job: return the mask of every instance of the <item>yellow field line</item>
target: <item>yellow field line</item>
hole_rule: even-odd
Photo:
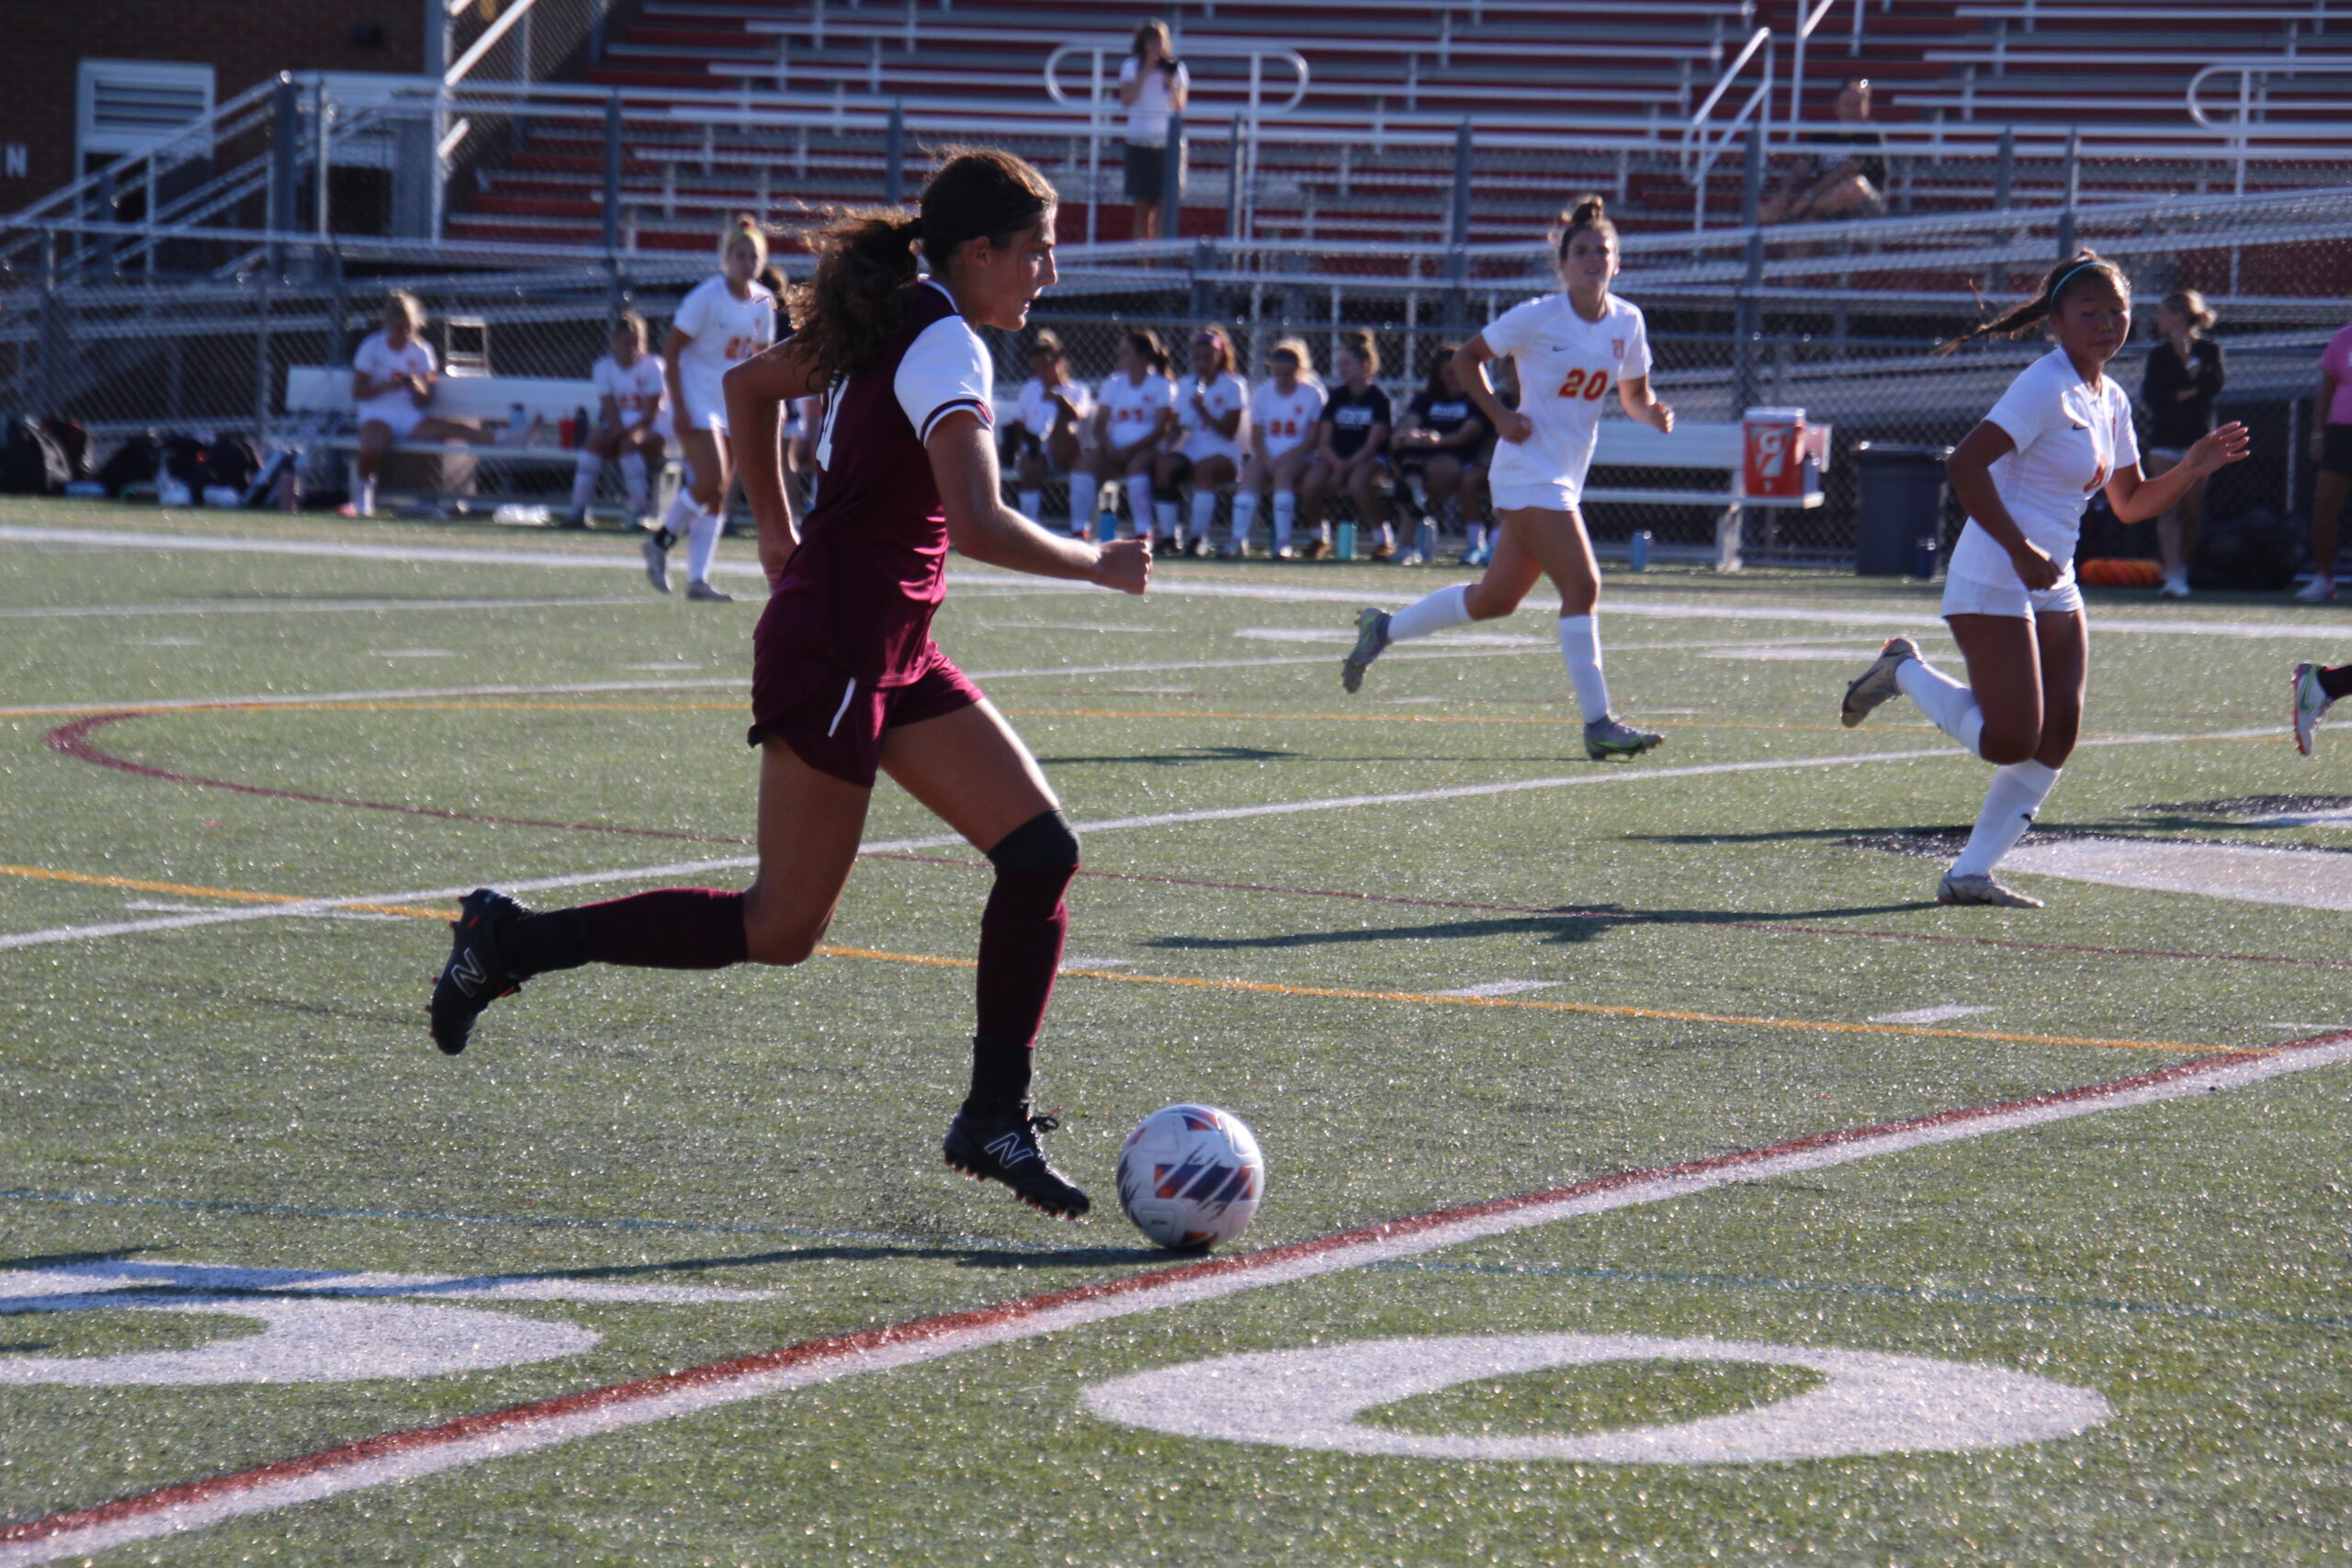
[[[79,885],[260,904],[282,905],[315,902],[311,897],[80,873],[0,863],[0,874]],[[337,908],[367,912],[392,914],[446,921],[455,918],[455,909],[439,910],[410,906],[366,903],[337,904]]]
[[[1900,1024],[1800,1020],[1585,1003],[1302,986],[1219,978],[1149,975],[1069,968],[1064,976],[1123,983],[1170,986],[1270,995],[1459,1007],[1482,1007],[1706,1023],[1811,1032],[1893,1035],[2098,1048],[2214,1054],[2257,1048],[2185,1043],[2047,1035],[2006,1032],[1953,1030]],[[816,951],[829,956],[928,966],[974,968],[974,960],[825,945]]]

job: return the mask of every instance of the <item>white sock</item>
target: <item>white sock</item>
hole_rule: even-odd
[[[1277,550],[1288,547],[1291,540],[1297,508],[1298,499],[1295,491],[1277,490],[1273,495],[1273,547]]]
[[[1093,523],[1098,487],[1098,481],[1092,474],[1080,471],[1071,474],[1069,480],[1069,504],[1070,532],[1074,536],[1090,529]]]
[[[358,480],[357,491],[358,499],[356,511],[363,516],[372,516],[376,511],[377,491],[376,480],[371,477]]]
[[[1153,508],[1151,479],[1147,475],[1131,475],[1125,480],[1124,486],[1131,525],[1136,537],[1148,536],[1152,529]]]
[[[1019,508],[1023,515],[1035,520],[1041,516],[1044,498],[1042,490],[1025,489],[1019,491],[1018,497]]]
[[[1457,584],[1435,591],[1393,615],[1388,626],[1388,640],[1393,643],[1421,637],[1437,631],[1471,623],[1474,619],[1466,605],[1467,584]]]
[[[685,535],[691,519],[699,514],[699,510],[689,490],[682,487],[662,518],[662,529],[672,536],[672,541]]]
[[[1950,870],[1953,875],[1989,875],[1997,863],[2024,835],[2060,776],[2060,771],[2030,760],[1996,768],[1987,790],[1984,803],[1965,847]]]
[[[722,519],[718,515],[696,507],[688,521],[690,528],[687,574],[689,581],[707,581],[708,573],[722,530]]]
[[[1196,539],[1206,540],[1212,530],[1217,500],[1216,492],[1212,490],[1196,490],[1192,496],[1190,509],[1190,525],[1193,536]]]
[[[1970,687],[1949,677],[1922,660],[1909,660],[1897,668],[1897,685],[1934,723],[1973,754],[1977,754],[1984,720],[1982,709]]]
[[[1558,638],[1566,666],[1588,724],[1610,716],[1610,702],[1603,671],[1596,615],[1562,616],[1557,623]]]
[[[1255,516],[1260,502],[1258,492],[1238,490],[1234,495],[1230,532],[1230,542],[1246,548],[1254,528]]]
[[[619,462],[628,501],[633,515],[641,515],[648,507],[650,476],[646,458],[641,452],[631,451],[624,454]]]
[[[571,503],[574,510],[585,508],[594,499],[602,477],[604,460],[593,451],[583,450],[577,456]]]

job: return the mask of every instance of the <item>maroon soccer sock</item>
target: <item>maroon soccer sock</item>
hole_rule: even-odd
[[[1078,868],[1078,841],[1058,812],[1048,812],[1026,823],[989,852],[997,875],[982,917],[977,976],[978,1013],[972,1091],[967,1109],[1004,1108],[1026,1100],[1031,1077],[1033,1048],[1041,1029],[1061,959],[1069,924],[1064,895]]]
[[[2317,673],[2317,681],[2324,694],[2332,701],[2338,700],[2352,693],[2352,663],[2347,665],[2321,669]]]
[[[675,969],[715,969],[747,961],[742,894],[695,888],[667,888],[574,908],[526,916],[508,924],[500,933],[500,954],[521,977],[593,962],[620,965]]]

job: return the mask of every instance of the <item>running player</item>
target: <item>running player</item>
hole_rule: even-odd
[[[1416,536],[1404,564],[1433,564],[1436,558],[1436,536],[1449,522],[1463,526],[1479,509],[1482,468],[1476,458],[1489,430],[1464,389],[1454,358],[1461,345],[1449,342],[1438,344],[1437,356],[1424,389],[1408,404],[1391,445],[1405,492],[1396,500],[1398,520]]]
[[[359,426],[355,495],[340,511],[346,516],[367,517],[374,515],[378,476],[384,457],[395,444],[408,439],[487,443],[493,437],[471,422],[436,417],[426,412],[439,378],[436,356],[421,336],[425,316],[414,295],[396,289],[386,297],[380,330],[361,340],[353,359],[353,398]]]
[[[1180,386],[1176,416],[1181,444],[1159,457],[1155,477],[1159,497],[1155,502],[1159,528],[1175,536],[1177,552],[1205,558],[1220,488],[1236,480],[1244,454],[1243,427],[1250,393],[1236,371],[1231,340],[1222,327],[1213,324],[1201,328],[1190,342],[1191,377]],[[1174,491],[1189,479],[1192,487],[1189,541],[1178,531]]]
[[[665,438],[661,429],[666,378],[662,363],[648,352],[648,329],[644,319],[632,310],[620,316],[610,336],[610,353],[594,365],[591,378],[598,395],[598,424],[583,444],[578,457],[568,526],[584,527],[586,509],[594,497],[606,462],[616,464],[622,474],[632,524],[648,511],[650,477],[662,460]]]
[[[1291,541],[1298,507],[1298,489],[1314,455],[1313,435],[1324,400],[1322,388],[1312,373],[1309,353],[1302,339],[1285,338],[1276,343],[1266,356],[1270,378],[1252,391],[1250,406],[1251,434],[1249,451],[1234,497],[1229,541],[1222,554],[1229,559],[1247,556],[1260,498],[1270,485],[1272,491],[1272,556],[1284,561],[1297,558]]]
[[[1346,334],[1333,355],[1333,369],[1340,384],[1329,390],[1316,423],[1316,455],[1305,479],[1302,499],[1309,514],[1320,520],[1327,497],[1341,490],[1351,499],[1359,526],[1368,534],[1377,528],[1381,537],[1371,552],[1374,559],[1385,560],[1394,554],[1384,492],[1387,479],[1387,445],[1395,419],[1389,398],[1374,381],[1381,363],[1372,333],[1359,330]]]
[[[1094,414],[1092,447],[1082,460],[1095,486],[1123,480],[1134,537],[1149,540],[1154,531],[1152,492],[1155,463],[1162,442],[1175,429],[1175,387],[1169,374],[1170,358],[1153,330],[1139,328],[1125,332],[1117,349],[1115,372],[1101,383]]]
[[[1035,297],[1053,281],[1054,187],[1030,164],[999,151],[955,153],[926,184],[920,211],[842,214],[818,239],[816,273],[792,298],[797,334],[726,376],[729,410],[750,461],[743,474],[773,592],[754,637],[752,741],[762,748],[757,876],[745,893],[673,888],[537,915],[487,887],[468,895],[431,1004],[432,1034],[444,1052],[460,1052],[481,1010],[536,975],[593,962],[677,969],[801,963],[822,938],[853,869],[878,770],[986,852],[996,876],[980,924],[972,1089],[945,1137],[946,1161],[1057,1216],[1083,1215],[1089,1198],[1046,1162],[1038,1137],[1056,1124],[1031,1109],[1033,1056],[1068,930],[1064,893],[1079,864],[1079,844],[1029,749],[930,637],[949,547],[989,565],[1140,593],[1148,582],[1148,544],[1087,544],[1056,536],[1003,505],[991,425],[990,355],[973,328],[1020,329]],[[775,457],[780,404],[815,387],[828,393],[817,453],[824,474],[817,508],[797,527]],[[917,246],[933,272],[917,275]]]
[[[683,537],[688,542],[687,598],[722,602],[731,599],[708,582],[708,572],[720,535],[732,472],[729,422],[721,381],[728,368],[762,352],[775,340],[776,296],[754,277],[767,259],[766,236],[750,214],[743,214],[724,232],[719,248],[721,271],[689,291],[673,318],[663,349],[667,389],[688,482],[643,546],[647,574],[656,591],[669,592],[668,553]]]
[[[1358,691],[1366,669],[1390,643],[1513,613],[1539,577],[1549,577],[1560,594],[1559,645],[1584,717],[1584,745],[1591,760],[1629,759],[1660,744],[1662,736],[1623,724],[1611,713],[1596,621],[1599,572],[1580,512],[1580,495],[1595,446],[1602,399],[1613,389],[1625,413],[1664,434],[1672,431],[1673,411],[1653,396],[1649,382],[1651,361],[1642,310],[1610,292],[1620,264],[1617,233],[1598,196],[1588,196],[1563,216],[1555,239],[1555,260],[1564,288],[1515,307],[1464,344],[1455,358],[1464,387],[1499,437],[1488,478],[1499,536],[1479,582],[1441,589],[1393,615],[1369,606],[1357,616],[1358,643],[1342,664],[1344,689]],[[1487,378],[1486,363],[1501,355],[1514,358],[1522,395],[1517,411],[1503,406]]]
[[[1045,482],[1058,474],[1069,479],[1069,534],[1082,537],[1091,530],[1097,481],[1080,469],[1081,434],[1094,408],[1091,391],[1070,377],[1064,345],[1059,336],[1049,329],[1036,333],[1028,355],[1033,376],[1021,387],[1016,402],[1016,423],[1008,444],[1014,451],[1021,512],[1035,520],[1042,517]]]
[[[2104,491],[2119,521],[2133,523],[2162,514],[2200,477],[2247,455],[2247,432],[2235,422],[2198,439],[2162,478],[2143,479],[2129,396],[2104,368],[2130,336],[2130,285],[2116,265],[2085,250],[2050,271],[2036,296],[1944,346],[2044,326],[2056,346],[2024,370],[1946,461],[1948,475],[1969,516],[1950,559],[1942,613],[1968,666],[1966,685],[1927,664],[1909,637],[1890,638],[1875,663],[1847,688],[1839,717],[1850,728],[1899,692],[1911,696],[1936,726],[1996,768],[1972,835],[1936,892],[1939,903],[2040,908],[2042,902],[1996,882],[1993,869],[2032,823],[2076,742],[2087,675],[2084,603],[2072,569],[2086,498]]]

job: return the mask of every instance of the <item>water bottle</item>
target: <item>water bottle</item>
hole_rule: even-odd
[[[1935,576],[1938,552],[1938,540],[1935,535],[1921,536],[1916,542],[1915,550],[1914,576],[1922,581],[1930,581]]]
[[[1645,571],[1648,565],[1653,536],[1650,530],[1644,529],[1634,531],[1629,539],[1629,567],[1632,571],[1638,572]]]
[[[1343,562],[1351,561],[1355,558],[1356,525],[1351,521],[1338,524],[1335,559]]]
[[[1434,564],[1438,552],[1438,530],[1434,519],[1424,516],[1416,531],[1414,554],[1419,564]]]

